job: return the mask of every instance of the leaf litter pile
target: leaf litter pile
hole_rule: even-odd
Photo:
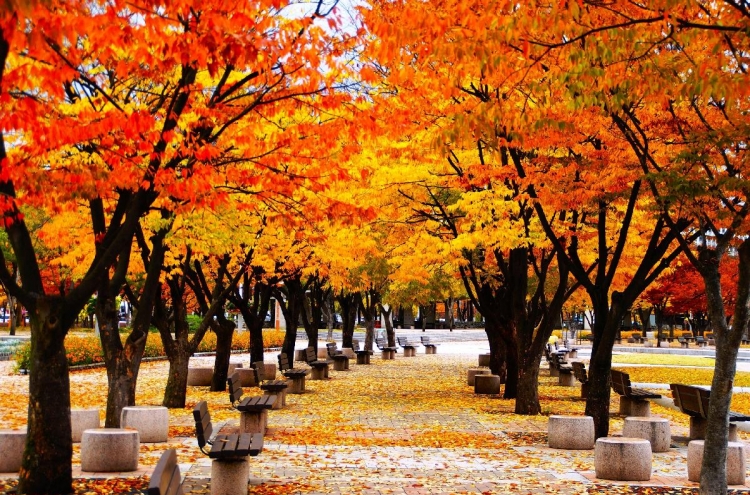
[[[540,493],[670,494],[697,493],[697,485],[687,481],[685,448],[654,454],[652,478],[667,478],[669,486],[593,483],[593,451],[570,451],[547,449],[547,414],[583,414],[585,405],[578,387],[561,387],[542,370],[539,392],[543,415],[534,417],[515,415],[513,401],[489,396],[476,396],[466,382],[466,369],[476,365],[476,356],[437,354],[385,361],[375,358],[369,366],[352,364],[349,371],[333,372],[329,381],[306,380],[306,394],[288,395],[285,409],[270,411],[263,452],[250,460],[250,494],[301,494],[324,493],[359,494]],[[209,392],[207,387],[189,387],[186,409],[170,410],[169,443],[141,444],[139,464],[152,467],[166,448],[176,448],[183,471],[188,470],[184,488],[190,493],[209,493],[210,462],[198,449],[193,437],[192,408],[199,400],[207,400],[214,424],[225,432],[239,428],[239,413],[230,407],[227,392]],[[0,428],[24,427],[28,400],[27,376],[1,376],[4,392],[0,406]],[[98,407],[105,411],[107,378],[103,368],[71,373],[71,407]],[[148,476],[88,480],[82,472],[74,485],[77,494],[140,493],[148,486]],[[168,370],[166,361],[142,364],[137,391],[138,405],[160,405]],[[686,436],[688,424],[686,415],[652,403],[652,414],[670,418],[673,436]],[[610,434],[620,434],[624,419],[613,413]],[[13,493],[16,483],[14,479],[0,480],[0,491]],[[681,381],[673,373],[688,374],[688,369],[672,368],[670,380]],[[80,466],[80,447],[75,443],[73,463]],[[197,365],[212,365],[211,358],[197,358]],[[246,395],[259,395],[258,388],[245,388]],[[618,398],[612,397],[611,411],[618,411]],[[275,362],[275,355],[267,355],[266,362]],[[741,405],[747,403],[746,398],[738,398]]]

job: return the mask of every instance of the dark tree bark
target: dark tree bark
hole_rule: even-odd
[[[361,293],[359,299],[360,308],[365,320],[365,335],[364,350],[373,350],[374,334],[374,320],[379,316],[380,298],[379,292],[375,288],[371,288]]]
[[[303,284],[301,280],[301,274],[298,273],[285,279],[283,286],[276,288],[277,298],[286,321],[286,331],[284,341],[282,347],[282,352],[293,358],[300,316],[303,309],[304,300],[306,296],[307,284]],[[313,346],[317,353],[317,341],[315,341]]]
[[[302,320],[308,340],[308,346],[317,347],[317,343],[319,339],[319,330],[322,326],[324,309],[332,291],[330,288],[325,288],[322,281],[315,277],[311,277],[306,284],[309,289],[305,293],[303,300],[303,309],[301,313]]]
[[[359,293],[344,293],[343,291],[336,296],[336,298],[341,308],[342,316],[342,347],[352,347],[353,336],[357,313],[360,302],[360,297]]]
[[[229,299],[240,312],[250,332],[249,349],[251,363],[264,362],[263,324],[269,311],[270,302],[273,290],[272,285],[274,281],[263,282],[263,273],[259,268],[252,271],[243,273],[242,284],[230,293]]]

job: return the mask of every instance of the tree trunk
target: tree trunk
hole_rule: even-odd
[[[699,258],[702,265],[700,272],[704,280],[706,292],[708,311],[716,342],[716,354],[714,376],[712,382],[700,483],[700,492],[704,495],[726,494],[727,490],[726,467],[726,459],[729,425],[728,420],[736,368],[737,357],[742,338],[748,327],[750,298],[750,240],[744,240],[738,249],[739,259],[739,272],[737,282],[737,296],[732,329],[726,323],[719,270],[721,258],[715,253],[709,250],[702,251]]]
[[[342,310],[342,347],[352,347],[352,343],[356,317],[357,315],[359,303],[359,293],[351,293],[345,294],[341,293],[337,298]]]
[[[169,367],[167,383],[165,388],[163,401],[162,405],[169,408],[184,408],[186,403],[187,378],[190,356],[182,346],[175,346],[175,350],[171,354],[169,358]]]
[[[541,407],[539,401],[538,389],[539,385],[540,359],[535,360],[527,359],[519,367],[517,392],[515,404],[515,413],[525,415],[536,415],[541,414]]]
[[[322,310],[326,323],[327,332],[326,337],[326,341],[333,341],[333,331],[335,319],[335,310],[334,306],[333,297],[329,291],[323,303]]]
[[[382,304],[380,308],[383,319],[385,323],[385,331],[388,338],[389,343],[393,338],[394,332],[391,315],[394,308],[390,307],[386,310]],[[366,350],[372,350],[372,347],[365,347]]]
[[[63,305],[60,299],[41,297],[36,302],[36,308],[29,308],[32,327],[29,376],[29,402],[27,426],[28,433],[19,478],[18,493],[37,493],[60,494],[72,493],[72,441],[71,434],[69,372],[64,340],[68,328],[62,328]]]
[[[215,392],[225,391],[227,384],[229,362],[231,357],[232,343],[235,327],[234,323],[226,318],[223,312],[218,314],[216,320],[212,320],[210,324],[217,337],[217,342],[214,367],[210,391]]]

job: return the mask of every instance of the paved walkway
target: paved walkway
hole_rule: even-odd
[[[654,454],[652,479],[645,483],[618,483],[596,480],[593,471],[593,451],[564,451],[546,448],[546,416],[529,417],[512,415],[512,401],[475,396],[466,384],[466,367],[476,365],[476,355],[487,351],[487,340],[471,340],[475,332],[482,336],[484,331],[429,331],[433,341],[441,342],[437,356],[420,354],[406,359],[400,352],[395,361],[382,361],[376,353],[370,366],[351,365],[350,372],[333,372],[331,381],[308,381],[308,393],[300,396],[289,395],[287,408],[269,414],[269,429],[261,455],[250,459],[251,477],[249,493],[392,494],[434,495],[454,493],[490,494],[501,493],[634,493],[642,489],[644,493],[687,493],[698,486],[686,480],[687,423],[673,423],[673,448],[668,452]],[[183,427],[183,433],[172,437],[169,442],[141,448],[141,468],[135,473],[81,473],[74,458],[74,477],[131,477],[152,472],[153,462],[166,447],[178,448],[186,493],[207,493],[210,486],[210,461],[199,453],[195,440],[189,436],[191,420],[188,409],[172,416],[172,427]],[[584,403],[576,397],[578,390],[554,386],[550,379],[542,379],[541,393],[546,413],[581,409]],[[215,414],[215,423],[224,431],[237,429],[239,423],[236,411],[222,411]],[[199,390],[191,390],[190,402],[211,394],[213,414],[227,395]],[[150,374],[163,376],[166,363],[144,363],[144,383]],[[613,417],[611,434],[620,434],[623,419]],[[733,487],[741,493],[750,493],[750,485]],[[417,341],[421,331],[406,332],[409,338]],[[213,358],[203,356],[195,360],[208,365]],[[276,353],[267,355],[266,362],[275,362]],[[235,359],[246,361],[244,354]]]

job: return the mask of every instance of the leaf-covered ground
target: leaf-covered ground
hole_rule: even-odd
[[[312,493],[414,494],[483,493],[690,493],[696,486],[686,481],[685,444],[679,441],[668,453],[654,455],[653,481],[646,486],[593,484],[593,451],[570,452],[546,448],[546,427],[548,414],[582,414],[585,406],[578,387],[561,387],[543,371],[539,390],[543,416],[531,417],[513,415],[513,401],[475,395],[466,382],[466,369],[476,365],[476,350],[461,354],[441,354],[383,361],[375,354],[371,366],[351,365],[351,371],[332,373],[328,381],[307,381],[307,394],[288,396],[286,409],[271,411],[263,454],[250,460],[252,478],[249,493],[265,494]],[[183,472],[187,472],[186,487],[192,493],[209,493],[210,462],[199,451],[193,439],[191,408],[198,400],[207,400],[214,422],[227,430],[237,428],[240,414],[230,408],[227,392],[210,393],[205,387],[189,387],[187,408],[172,411],[169,443],[141,445],[140,464],[152,467],[166,448],[176,448]],[[22,427],[25,423],[27,396],[26,376],[2,376],[1,428]],[[98,407],[104,411],[107,378],[102,368],[71,373],[72,407]],[[73,459],[77,493],[117,493],[142,490],[145,478],[134,476],[92,481],[78,467],[80,450],[76,447]],[[167,362],[150,362],[142,364],[137,395],[138,404],[160,404],[168,368]],[[696,371],[685,368],[649,368],[651,378],[637,381],[690,381]],[[687,418],[678,412],[653,403],[651,413],[670,418],[674,437],[687,435]],[[611,432],[618,435],[622,427],[616,395],[612,400]],[[737,409],[750,413],[747,399],[737,401]],[[211,358],[198,358],[202,364],[211,364]],[[256,388],[247,388],[246,394],[259,394]],[[275,355],[268,355],[267,362],[275,362]],[[6,481],[5,491],[13,489]]]

